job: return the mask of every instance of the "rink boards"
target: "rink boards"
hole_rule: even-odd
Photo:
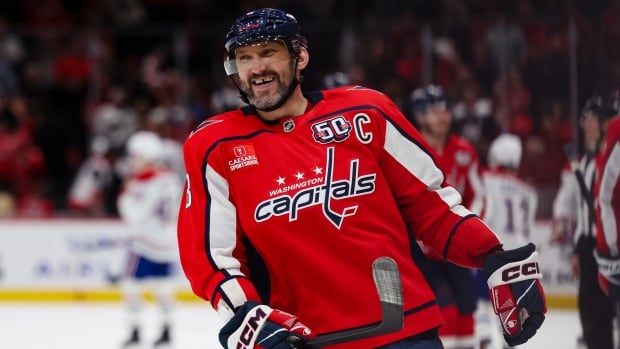
[[[128,239],[127,232],[121,222],[113,219],[107,220],[53,219],[49,220],[0,220],[0,301],[120,301],[121,297],[118,281],[124,269]],[[530,239],[537,244],[540,257],[540,264],[544,278],[544,284],[550,307],[572,308],[576,306],[576,280],[571,276],[569,260],[571,251],[569,247],[550,244],[551,225],[546,222],[537,222]],[[183,301],[192,301],[199,300],[192,293],[186,280],[179,269],[174,279],[178,290],[177,297]]]

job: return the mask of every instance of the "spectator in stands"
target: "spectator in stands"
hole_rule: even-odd
[[[14,198],[17,214],[22,215],[19,208],[27,206],[32,206],[34,202],[40,203],[46,200],[40,196],[38,181],[43,173],[45,164],[41,150],[34,144],[31,130],[28,125],[28,111],[22,97],[10,97],[0,95],[0,192],[4,191]],[[46,215],[50,213],[51,208],[49,204],[42,204],[45,208],[34,215]]]
[[[118,154],[121,152],[129,136],[137,131],[139,127],[139,120],[138,115],[135,110],[128,105],[127,100],[127,92],[121,85],[112,85],[107,89],[105,101],[96,107],[92,113],[91,128],[91,142],[96,139],[100,139],[107,143],[107,151]]]
[[[504,13],[498,13],[493,17],[493,22],[486,32],[485,39],[490,49],[491,54],[495,61],[496,66],[500,67],[500,71],[506,71],[518,65],[525,58],[526,48],[526,43],[521,29],[510,16]]]
[[[48,189],[61,211],[72,179],[88,153],[90,131],[101,126],[91,124],[90,102],[96,101],[108,78],[124,88],[124,112],[136,113],[123,121],[140,124],[156,106],[167,110],[164,114],[182,115],[189,124],[211,112],[217,113],[240,103],[237,95],[210,73],[219,65],[219,44],[210,31],[220,21],[252,6],[250,1],[237,1],[220,3],[157,1],[126,1],[103,4],[99,1],[21,0],[18,6],[0,5],[0,88],[4,93],[15,92],[25,96],[28,107],[38,119],[34,126],[34,137],[48,165]],[[319,78],[329,71],[343,70],[348,74],[352,83],[383,90],[398,102],[404,100],[403,94],[426,80],[444,83],[449,97],[465,98],[471,115],[472,101],[460,75],[468,69],[479,86],[481,96],[493,96],[494,115],[499,126],[524,138],[524,164],[532,163],[528,158],[537,145],[545,146],[537,126],[544,124],[538,111],[547,99],[567,100],[569,43],[566,37],[570,7],[559,1],[539,1],[503,2],[498,0],[466,2],[452,1],[399,2],[397,6],[387,6],[385,2],[372,0],[357,4],[322,1],[319,6],[306,0],[295,4],[301,16],[310,16],[317,24],[310,31],[329,40],[318,40],[330,57],[314,57],[322,63],[313,66]],[[606,0],[602,2],[577,2],[576,19],[580,48],[577,52],[579,67],[579,93],[593,87],[600,75],[620,75],[618,40],[620,0]],[[432,35],[432,60],[426,63],[421,41],[424,20]],[[160,29],[161,21],[171,24],[192,23],[181,31]],[[85,34],[102,18],[110,19],[98,30],[96,40]],[[103,59],[93,60],[99,42],[111,43],[103,49]],[[187,131],[183,123],[173,137],[181,141]],[[476,131],[464,128],[465,136],[474,139]],[[322,81],[305,81],[315,89]],[[476,141],[478,149],[484,151],[483,139]],[[539,174],[523,174],[538,181]]]
[[[459,89],[461,93],[459,101],[452,107],[454,128],[457,133],[474,145],[478,154],[486,154],[492,140],[500,131],[493,114],[493,105],[491,99],[481,95],[479,86],[475,80],[470,80],[461,85]],[[482,163],[487,163],[483,156]]]
[[[20,37],[13,32],[6,19],[0,13],[0,89],[6,93],[11,94],[19,91],[19,85],[20,85],[16,70],[25,57],[25,53],[23,43]]]
[[[494,104],[496,107],[496,122],[504,127],[503,128],[525,139],[532,134],[534,129],[534,124],[532,116],[530,114],[531,98],[531,94],[528,87],[523,82],[519,71],[514,67],[509,70],[507,74],[499,79],[494,86]]]

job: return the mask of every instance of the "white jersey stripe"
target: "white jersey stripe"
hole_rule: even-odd
[[[229,300],[232,304],[233,310],[243,305],[248,300],[240,284],[239,283],[237,278],[231,278],[223,283],[220,287],[223,293],[227,296]],[[224,307],[220,313],[218,307],[218,312],[220,317],[225,319],[228,315],[229,309]],[[232,317],[232,314],[229,316]]]
[[[620,146],[617,142],[613,148],[607,161],[603,172],[599,194],[599,202],[601,210],[601,218],[605,240],[612,257],[618,256],[618,249],[617,244],[618,238],[617,223],[614,211],[611,202],[614,190],[614,188],[620,174]]]
[[[234,249],[236,245],[236,209],[229,199],[229,191],[228,182],[221,176],[209,165],[207,165],[205,176],[207,181],[210,198],[210,205],[209,216],[207,220],[209,225],[209,252],[213,261],[219,269],[225,269],[230,273],[234,273],[240,271],[240,263],[236,258],[232,257]]]
[[[399,163],[410,173],[427,186],[431,190],[435,191],[438,195],[450,208],[452,212],[462,217],[469,215],[472,212],[460,205],[462,199],[460,194],[452,187],[441,187],[444,177],[443,173],[435,164],[430,155],[423,150],[416,144],[410,141],[401,134],[391,123],[387,122],[384,149]]]
[[[240,262],[232,256],[236,245],[236,209],[229,199],[229,187],[227,181],[209,165],[207,165],[205,176],[208,184],[210,199],[210,214],[208,219],[209,225],[209,252],[216,266],[221,269],[225,269],[232,276],[244,275],[240,270]],[[233,309],[239,307],[248,300],[243,289],[235,277],[224,282],[219,288],[225,295],[231,303]],[[227,309],[224,306],[220,316],[225,318],[229,316]]]

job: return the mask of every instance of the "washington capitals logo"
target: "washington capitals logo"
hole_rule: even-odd
[[[312,206],[321,205],[324,216],[339,230],[342,225],[345,217],[355,215],[357,211],[358,205],[347,206],[340,213],[332,208],[333,200],[339,200],[368,194],[375,191],[376,173],[364,175],[359,175],[359,159],[350,160],[349,178],[337,180],[333,178],[335,159],[335,147],[327,148],[324,182],[300,191],[291,196],[286,194],[271,198],[260,202],[255,209],[254,217],[257,222],[263,222],[275,216],[287,215],[289,222],[296,221],[301,210]]]

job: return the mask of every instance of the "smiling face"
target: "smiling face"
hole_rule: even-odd
[[[268,109],[277,105],[285,98],[294,78],[293,63],[293,59],[283,43],[276,41],[269,41],[240,47],[235,51],[235,63],[238,71],[239,85],[240,89],[248,96],[249,102],[258,109]]]

